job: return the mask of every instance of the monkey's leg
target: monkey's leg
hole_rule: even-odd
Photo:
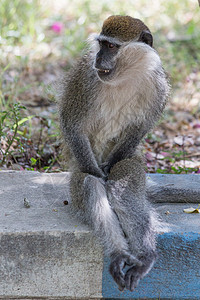
[[[81,173],[74,173],[71,180],[71,193],[73,209],[81,219],[91,226],[95,234],[100,240],[104,247],[105,253],[111,256],[111,258],[114,262],[112,275],[121,290],[124,288],[125,284],[123,268],[127,265],[131,266],[134,265],[142,265],[133,255],[131,255],[128,250],[128,245],[118,219],[116,215],[113,211],[108,201],[105,187],[105,183],[102,179],[89,175]]]
[[[145,193],[145,174],[143,166],[143,161],[140,155],[135,154],[135,156],[130,159],[126,159],[116,164],[111,170],[107,184],[107,189],[109,198],[111,205],[117,216],[128,242],[131,253],[142,262],[142,266],[133,266],[125,273],[125,287],[131,291],[133,291],[140,280],[149,272],[153,265],[156,258],[156,246],[154,228],[153,223],[156,219],[154,212],[149,202],[147,201]]]

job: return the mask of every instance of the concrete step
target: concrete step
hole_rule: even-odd
[[[158,252],[159,256],[151,272],[142,280],[137,288],[133,293],[126,291],[121,293],[114,284],[108,271],[109,259],[105,260],[104,264],[103,279],[103,289],[102,294],[107,299],[200,299],[200,269],[199,265],[200,259],[200,214],[187,214],[183,212],[183,209],[191,206],[197,207],[197,205],[189,203],[189,204],[163,204],[157,204],[156,206],[162,218],[166,223],[163,232],[160,232],[158,239]]]
[[[159,257],[153,269],[141,282],[138,287],[133,293],[119,291],[108,272],[109,258],[103,258],[101,247],[87,226],[72,218],[70,214],[70,205],[64,205],[70,201],[68,191],[69,173],[54,173],[50,174],[31,172],[1,171],[0,176],[0,266],[0,299],[98,299],[102,298],[111,299],[200,299],[200,270],[199,266],[200,254],[200,214],[184,214],[183,209],[192,206],[198,207],[196,203],[200,202],[199,192],[200,176],[192,175],[183,176],[181,181],[181,175],[168,175],[169,177],[150,175],[156,183],[154,186],[152,200],[158,202],[162,193],[160,185],[166,192],[168,202],[171,187],[173,196],[177,191],[181,194],[180,181],[187,195],[195,193],[197,198],[181,199],[186,203],[165,203],[164,197],[161,203],[154,204],[166,224],[158,237],[158,243]],[[29,209],[24,204],[24,197],[29,204]],[[187,203],[192,199],[193,203]]]

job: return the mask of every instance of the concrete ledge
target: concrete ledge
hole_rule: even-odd
[[[148,192],[149,197],[152,202],[163,203],[163,202],[174,203],[189,203],[187,202],[196,203],[200,203],[200,176],[197,174],[192,174],[188,175],[184,174],[147,174],[147,180],[153,180],[156,185],[150,185]]]
[[[64,205],[63,201],[69,201],[68,190],[69,173],[48,174],[33,172],[23,172],[5,171],[0,173],[0,201],[1,205],[0,214],[0,299],[98,299],[102,298],[111,299],[136,299],[141,298],[150,299],[154,298],[167,299],[200,299],[200,270],[199,266],[200,252],[200,214],[184,214],[182,209],[197,204],[176,203],[171,200],[200,202],[200,177],[196,175],[149,175],[157,184],[148,190],[153,202],[163,202],[155,204],[164,221],[168,223],[168,230],[161,232],[158,239],[159,258],[154,268],[148,276],[142,280],[135,292],[119,292],[116,286],[108,273],[108,258],[103,259],[102,250],[98,243],[87,226],[70,217],[70,205]],[[29,202],[30,208],[24,207],[24,197]],[[163,195],[162,188],[165,192],[166,199]]]
[[[199,265],[200,255],[200,214],[184,214],[182,209],[188,206],[184,204],[157,204],[157,209],[164,220],[167,222],[166,231],[168,227],[168,232],[161,232],[158,238],[158,250],[159,258],[150,273],[142,280],[137,288],[133,293],[126,291],[121,293],[114,284],[108,270],[109,261],[105,260],[104,264],[103,279],[103,294],[106,299],[178,299],[200,299],[200,269]],[[168,210],[170,214],[165,214]]]
[[[50,299],[62,297],[69,299],[82,298],[80,299],[99,298],[102,296],[102,275],[103,261],[101,249],[88,227],[71,218],[69,212],[69,207],[64,205],[62,201],[67,200],[67,193],[66,184],[69,174],[42,174],[34,172],[0,172],[0,201],[1,205],[0,216],[0,297],[3,299],[37,297],[41,300],[44,296]],[[24,197],[30,204],[30,208],[24,207]]]

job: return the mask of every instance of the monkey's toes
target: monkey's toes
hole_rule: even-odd
[[[132,265],[137,266],[139,267],[143,265],[143,263],[134,256],[132,255],[126,254],[128,255],[124,255],[123,260],[124,258],[124,264],[125,264],[124,266],[128,265],[129,266],[134,266]]]
[[[124,276],[125,275],[119,263],[116,260],[114,261],[110,264],[110,268],[109,269],[110,273],[112,276],[114,280],[117,284],[120,291],[123,291],[125,287],[125,283]]]
[[[142,265],[142,261],[141,263],[138,259],[131,255],[124,253],[126,254],[121,254],[116,256],[112,262],[111,262],[109,270],[113,278],[118,285],[119,289],[119,290],[123,291],[123,290],[126,286],[125,278],[125,274],[123,270],[126,266],[133,266],[137,267]]]
[[[126,272],[125,277],[125,285],[126,289],[130,290],[131,292],[134,291],[134,290],[137,286],[141,278],[141,273],[140,275],[139,268],[135,266],[131,268]]]

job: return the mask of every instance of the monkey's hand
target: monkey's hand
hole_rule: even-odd
[[[88,173],[96,177],[101,178],[105,180],[106,180],[107,177],[103,171],[99,168],[92,168],[92,167],[87,169],[85,170],[86,169],[81,170],[85,173]]]
[[[127,253],[123,253],[125,254],[120,254],[114,257],[111,262],[109,270],[113,278],[118,285],[119,290],[122,291],[123,291],[126,286],[127,286],[125,278],[124,268],[127,266],[141,266],[142,264],[137,258]]]
[[[91,175],[101,178],[105,180],[106,176],[102,169],[99,166],[97,162],[94,154],[92,150],[90,142],[88,137],[77,129],[75,125],[74,126],[74,127],[69,129],[67,132],[69,133],[66,136],[66,140],[78,164],[78,166],[81,172],[90,174]]]
[[[101,166],[100,166],[106,177],[107,177],[110,172],[111,166],[109,163],[110,162],[105,161],[107,162],[102,163]]]

